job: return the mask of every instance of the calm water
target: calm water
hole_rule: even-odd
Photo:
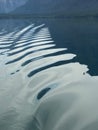
[[[98,98],[98,33],[98,20],[70,19],[6,19],[1,19],[0,22],[0,130],[66,130],[98,130],[98,106],[97,102]]]

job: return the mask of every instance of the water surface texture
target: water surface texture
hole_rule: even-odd
[[[98,97],[98,51],[98,22],[96,18],[96,20],[64,19],[5,19],[7,20],[1,19],[0,22],[0,130],[98,130],[98,107],[97,103]]]

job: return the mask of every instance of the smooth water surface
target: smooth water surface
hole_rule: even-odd
[[[98,130],[98,107],[97,103],[98,97],[98,75],[98,24],[97,20],[63,19],[1,19],[0,22],[0,130],[66,130]]]

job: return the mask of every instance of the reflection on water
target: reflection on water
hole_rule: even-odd
[[[94,130],[94,123],[98,129],[98,127],[96,124],[98,118],[97,113],[98,106],[95,101],[95,99],[98,99],[97,92],[97,85],[98,77],[92,77],[89,75],[97,75],[97,56],[91,54],[97,54],[97,44],[97,32],[94,27],[98,28],[95,22],[87,23],[87,21],[78,21],[64,20],[66,21],[58,20],[43,20],[39,19],[14,20],[8,19],[10,20],[0,20],[0,73],[0,105],[1,103],[0,112],[0,128],[3,130],[61,130],[69,129],[67,130],[77,130],[89,128],[91,123]],[[92,106],[94,106],[94,110],[92,110]]]

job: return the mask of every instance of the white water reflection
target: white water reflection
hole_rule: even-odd
[[[21,29],[15,28],[15,31],[7,33],[6,31],[0,34],[0,73],[1,71],[0,80],[0,105],[1,103],[0,112],[0,128],[3,130],[64,130],[79,130],[84,129],[82,130],[88,129],[90,125],[97,121],[97,114],[98,106],[95,99],[98,99],[97,92],[97,85],[98,77],[92,77],[86,73],[88,69],[87,65],[82,65],[78,62],[72,62],[76,55],[72,53],[67,53],[68,48],[58,48],[55,43],[49,31],[48,27],[44,24],[39,25],[31,24]]]

